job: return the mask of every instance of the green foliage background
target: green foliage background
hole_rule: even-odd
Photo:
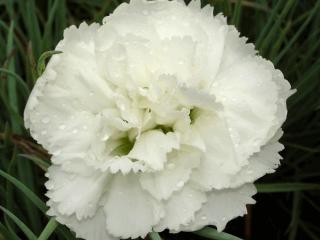
[[[215,13],[223,12],[228,18],[230,24],[235,24],[242,34],[248,37],[250,42],[254,42],[261,55],[273,61],[277,68],[281,69],[285,76],[298,91],[288,101],[289,116],[284,126],[285,133],[282,142],[286,147],[282,154],[284,158],[281,166],[275,174],[268,175],[258,181],[257,204],[250,207],[248,216],[231,221],[225,231],[231,234],[218,233],[211,227],[195,233],[183,233],[171,235],[166,232],[160,234],[162,239],[237,239],[241,238],[252,239],[304,239],[320,240],[319,218],[320,214],[320,165],[319,161],[320,141],[320,0],[202,0],[203,5],[208,3],[215,6]],[[37,78],[37,62],[43,52],[53,50],[58,41],[62,38],[64,28],[72,24],[78,25],[81,21],[94,22],[101,22],[102,18],[112,12],[121,2],[116,0],[0,0],[0,206],[0,239],[75,239],[74,235],[65,227],[60,225],[45,215],[46,210],[44,192],[44,172],[50,162],[50,157],[44,149],[33,141],[23,125],[23,110],[29,94]],[[156,232],[146,237],[155,240],[161,238]],[[44,63],[44,57],[40,62]]]

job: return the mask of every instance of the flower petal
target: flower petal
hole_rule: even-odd
[[[224,110],[224,115],[234,144],[238,146],[236,154],[242,156],[242,161],[246,159],[254,153],[259,151],[261,146],[265,145],[274,133],[269,134],[269,129],[274,125],[276,117],[278,93],[278,85],[273,81],[275,70],[271,63],[257,56],[253,56],[244,59],[233,64],[231,68],[220,73],[212,86],[211,92],[215,95],[218,102],[222,103]]]
[[[151,173],[146,173],[140,176],[140,180],[142,187],[155,197],[156,199],[160,200],[164,199],[168,199],[174,191],[180,190],[189,179],[192,169],[198,165],[200,161],[200,153],[194,149],[183,148],[178,151],[174,151],[168,155],[168,161],[165,167],[162,171]]]
[[[60,214],[56,209],[56,203],[50,203],[50,210],[48,211],[48,215],[55,216],[58,222],[67,226],[75,233],[77,238],[81,238],[91,240],[119,240],[119,238],[114,237],[107,232],[105,224],[106,220],[105,214],[102,208],[99,208],[94,216],[80,220],[79,221],[75,215],[68,216]]]
[[[280,161],[282,158],[279,152],[283,150],[284,148],[282,144],[278,142],[279,139],[282,135],[282,131],[279,131],[266,145],[261,148],[260,152],[256,153],[249,158],[249,163],[245,166],[236,174],[231,178],[230,183],[230,187],[237,187],[249,182],[253,182],[257,179],[269,173],[273,173],[278,166],[280,165]]]
[[[98,207],[99,201],[105,190],[107,185],[110,178],[109,173],[103,173],[96,171],[90,176],[82,176],[79,174],[75,174],[68,172],[63,171],[60,166],[53,165],[49,167],[47,174],[49,181],[45,184],[49,191],[45,194],[50,198],[50,201],[55,202],[56,206],[56,211],[59,211],[61,214],[69,216],[75,214],[78,220],[85,218],[94,216]]]
[[[189,224],[181,228],[180,230],[185,231],[195,231],[200,229],[207,225],[214,225],[217,227],[218,231],[222,231],[226,226],[227,222],[239,216],[242,216],[247,213],[246,204],[253,204],[256,202],[251,198],[256,192],[256,187],[252,184],[248,184],[235,189],[217,190],[213,190],[209,192],[207,198],[207,202],[203,206],[200,211],[197,212],[193,221]]]
[[[144,133],[137,139],[132,149],[127,156],[130,158],[142,161],[149,167],[152,169],[157,170],[163,169],[164,164],[167,160],[166,154],[170,152],[174,149],[179,149],[179,142],[178,135],[170,132],[166,134],[160,131],[156,130],[152,130]]]
[[[192,180],[206,190],[210,190],[213,188],[221,189],[229,186],[229,182],[231,174],[234,174],[240,170],[237,156],[235,154],[235,149],[230,137],[229,132],[223,119],[217,115],[212,113],[202,113],[196,120],[193,127],[194,131],[197,131],[205,143],[206,147],[199,167],[193,171]]]
[[[180,191],[173,194],[165,203],[165,214],[164,218],[160,220],[159,224],[154,227],[154,231],[160,232],[165,229],[169,229],[171,231],[178,231],[179,227],[188,223],[193,220],[195,212],[199,210],[204,202],[206,201],[206,194],[198,190],[190,185],[185,185]]]
[[[160,202],[156,201],[152,196],[141,188],[138,177],[133,174],[129,174],[124,176],[118,173],[114,178],[107,195],[104,205],[104,209],[107,219],[106,225],[108,230],[112,235],[123,238],[131,238],[144,237],[152,230],[152,226],[158,223],[163,214],[163,210]]]

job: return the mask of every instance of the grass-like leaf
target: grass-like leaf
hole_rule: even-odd
[[[162,240],[159,234],[160,233],[154,232],[152,232],[148,234],[151,240]]]
[[[38,77],[41,76],[45,68],[46,64],[45,65],[45,60],[55,54],[63,53],[61,51],[57,51],[53,50],[51,51],[44,52],[43,55],[42,53],[38,61],[37,67],[37,71]]]
[[[2,206],[0,206],[0,210],[2,210],[20,229],[23,233],[27,236],[28,240],[36,240],[37,238],[33,232],[17,217],[10,211]]]
[[[320,184],[302,183],[272,183],[268,184],[256,184],[257,189],[259,193],[276,193],[287,192],[306,191],[316,190],[319,191],[320,189]]]
[[[34,203],[36,207],[40,210],[45,213],[47,209],[47,208],[44,202],[27,187],[21,182],[12,176],[1,170],[0,171],[0,175],[10,182],[15,186],[21,191],[22,191],[29,200]]]
[[[219,232],[215,229],[208,227],[206,227],[201,230],[194,232],[193,233],[202,237],[209,238],[207,239],[222,240],[242,240],[242,239],[227,233],[223,232]]]
[[[51,218],[46,226],[43,230],[39,237],[38,236],[38,240],[45,240],[49,239],[49,238],[56,228],[57,228],[58,224],[54,218]]]

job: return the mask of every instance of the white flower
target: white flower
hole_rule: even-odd
[[[278,152],[284,148],[278,141],[281,134],[281,126],[286,117],[286,100],[291,93],[290,86],[280,71],[275,69],[272,63],[256,55],[253,44],[246,44],[246,38],[240,38],[235,27],[227,25],[226,20],[221,14],[214,16],[212,7],[208,6],[201,9],[199,1],[192,1],[187,7],[183,2],[162,0],[154,1],[135,0],[120,5],[113,14],[105,18],[102,25],[82,23],[78,28],[72,26],[64,31],[64,38],[55,48],[63,53],[53,56],[43,74],[36,83],[25,110],[25,124],[34,138],[52,154],[52,166],[48,169],[47,178],[49,215],[55,216],[59,222],[68,226],[81,238],[94,240],[144,237],[148,232],[168,229],[172,232],[193,231],[208,225],[215,225],[220,232],[230,220],[246,213],[246,204],[254,204],[252,197],[256,192],[253,181],[268,173],[274,172],[281,158]]]

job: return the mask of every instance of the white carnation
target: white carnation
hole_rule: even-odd
[[[63,39],[55,49],[63,52],[52,57],[44,73],[37,81],[25,110],[25,124],[34,138],[52,154],[52,164],[47,173],[48,205],[50,209],[48,213],[70,228],[81,238],[93,240],[145,237],[148,232],[168,229],[172,232],[193,231],[208,225],[215,225],[220,232],[230,220],[246,213],[246,204],[255,203],[251,197],[257,192],[252,181],[274,171],[282,157],[277,153],[284,148],[278,141],[281,134],[281,126],[286,117],[286,100],[291,93],[290,86],[280,71],[275,69],[272,63],[256,55],[253,44],[246,44],[246,38],[240,37],[235,27],[227,25],[226,20],[221,14],[214,16],[212,6],[200,7],[200,1],[192,1],[187,7],[183,2],[162,0],[152,1],[136,0],[121,5],[100,24],[72,26],[65,30]]]

